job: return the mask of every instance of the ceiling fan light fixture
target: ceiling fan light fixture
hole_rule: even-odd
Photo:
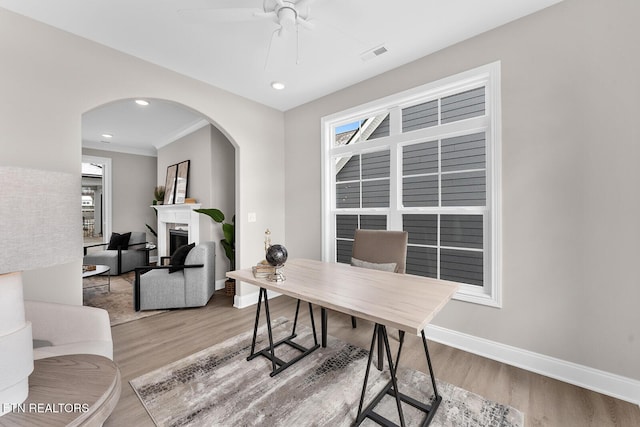
[[[277,81],[273,81],[271,84],[271,87],[276,90],[281,90],[285,89],[285,84],[281,82]]]
[[[277,15],[279,23],[281,27],[281,34],[285,30],[293,30],[297,22],[298,14],[294,7],[290,6],[284,6],[277,10]]]
[[[144,106],[148,106],[150,104],[149,101],[142,99],[136,99],[135,102],[137,105]]]

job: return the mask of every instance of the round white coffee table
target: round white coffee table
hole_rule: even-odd
[[[110,293],[110,267],[106,265],[99,265],[91,266],[83,265],[83,271],[82,275],[83,279],[86,278],[107,273],[108,279],[108,289]],[[86,267],[95,267],[95,269],[85,270]],[[96,285],[97,287],[101,285]]]

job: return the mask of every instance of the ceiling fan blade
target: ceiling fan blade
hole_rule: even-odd
[[[312,30],[316,28],[315,23],[311,21],[298,16],[297,19],[297,24],[305,28],[305,29]]]
[[[214,8],[194,8],[192,9],[179,9],[178,14],[185,16],[196,16],[200,19],[212,22],[242,22],[255,20],[259,13],[264,15],[264,13],[261,9],[253,8],[224,8],[220,9]]]
[[[314,0],[300,0],[295,3],[295,5],[297,10],[302,11],[306,8],[307,8],[316,1]]]
[[[277,17],[277,15],[275,11],[266,12],[262,11],[258,11],[260,12],[254,12],[253,16],[260,18],[270,18]]]
[[[214,9],[241,8],[260,8],[262,5],[262,0],[174,0],[176,4],[182,9],[203,9],[207,8]]]

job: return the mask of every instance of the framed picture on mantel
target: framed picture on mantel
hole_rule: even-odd
[[[175,164],[167,167],[167,171],[165,185],[165,192],[164,203],[165,205],[174,203],[175,190],[176,186],[176,181],[178,166],[179,165]]]
[[[181,203],[180,204],[184,203],[187,196],[188,188],[188,178],[190,162],[191,161],[187,160],[182,162],[177,165],[176,191],[175,196],[175,204]]]

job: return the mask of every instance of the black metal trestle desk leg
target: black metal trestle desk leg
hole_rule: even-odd
[[[387,331],[384,325],[376,324],[373,333],[366,372],[357,416],[353,425],[358,426],[367,418],[383,426],[397,426],[399,425],[374,411],[378,403],[387,395],[391,396],[395,399],[400,422],[400,426],[405,427],[405,422],[401,402],[406,403],[420,410],[426,414],[420,426],[428,426],[434,416],[442,398],[438,393],[425,337],[424,332],[422,332],[422,338],[435,396],[431,404],[426,404],[399,392],[396,375],[400,356],[404,340],[404,332],[400,330],[400,343],[397,354],[395,366],[392,360]],[[385,351],[388,362],[391,379],[387,384],[372,400],[363,411],[363,408],[366,390],[376,339],[383,341]]]
[[[323,307],[321,307],[321,325],[322,347],[325,348],[327,347],[327,334],[328,318],[327,309]]]
[[[263,356],[272,361],[272,371],[269,375],[273,377],[320,347],[317,337],[312,307],[312,303],[308,303],[311,322],[314,340],[314,346],[307,348],[291,340],[297,336],[296,330],[300,304],[300,300],[297,301],[296,312],[292,331],[290,335],[274,343],[267,295],[267,290],[260,287],[259,299],[257,307],[255,323],[250,355],[247,358],[248,362],[258,356]],[[256,342],[261,308],[261,302],[264,297],[264,304],[269,342],[269,346],[261,350],[255,351]],[[289,361],[284,361],[275,356],[275,349],[282,344],[286,344],[300,351],[302,353]]]

